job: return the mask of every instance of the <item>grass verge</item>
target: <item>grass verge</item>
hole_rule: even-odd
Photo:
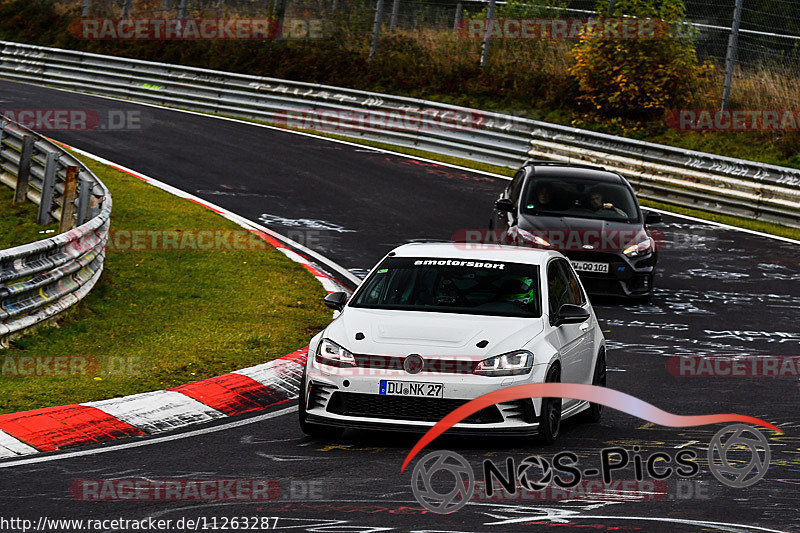
[[[25,244],[44,239],[55,235],[58,228],[57,222],[44,226],[37,225],[37,219],[38,207],[28,201],[17,205],[12,204],[14,190],[4,185],[0,185],[0,233],[0,250]]]
[[[171,387],[271,360],[304,346],[313,334],[330,322],[330,313],[320,301],[325,291],[305,269],[266,245],[263,249],[205,250],[194,249],[133,251],[108,249],[102,280],[80,304],[58,319],[58,328],[45,328],[14,341],[9,349],[0,350],[0,389],[0,414],[48,406],[90,401]],[[81,158],[111,190],[114,200],[112,227],[117,230],[139,230],[185,234],[189,230],[245,231],[231,222],[202,207],[159,190],[128,175],[95,162]],[[48,357],[75,357],[77,375],[19,375],[33,366],[23,358],[32,357],[46,369]],[[58,368],[52,359],[48,368]]]

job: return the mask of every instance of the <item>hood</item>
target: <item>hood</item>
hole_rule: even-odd
[[[584,245],[593,246],[588,250],[620,251],[648,236],[641,223],[626,223],[618,221],[584,218],[536,216],[521,214],[519,221],[519,228],[544,238],[551,243],[553,249],[560,250],[578,250],[587,249]]]
[[[429,312],[366,309],[347,307],[342,314],[328,326],[323,335],[356,354],[373,355],[404,356],[413,353],[425,356],[445,356],[464,355],[490,356],[521,348],[543,330],[542,318],[521,318]],[[475,345],[482,341],[489,341],[483,349]],[[356,341],[356,333],[363,333],[365,338]]]

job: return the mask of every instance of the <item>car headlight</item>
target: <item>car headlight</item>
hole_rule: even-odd
[[[629,246],[623,250],[623,254],[629,257],[635,257],[652,251],[653,247],[653,243],[651,238],[648,236],[638,242]]]
[[[322,339],[318,347],[315,358],[316,362],[327,365],[339,367],[356,367],[356,362],[354,356],[350,352],[329,339]]]
[[[517,228],[517,233],[522,239],[522,240],[534,243],[544,247],[550,247],[551,245],[547,240],[524,229]]]
[[[530,372],[533,364],[534,357],[532,353],[526,350],[518,350],[483,360],[477,366],[473,372],[476,374],[488,376],[502,376],[521,375]]]

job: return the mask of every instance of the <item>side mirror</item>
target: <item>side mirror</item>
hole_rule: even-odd
[[[661,214],[656,212],[650,211],[644,211],[644,221],[645,225],[657,224],[662,222],[662,218]]]
[[[347,294],[344,292],[333,292],[324,297],[323,301],[326,306],[331,309],[341,312],[347,302],[348,298]]]
[[[590,318],[589,312],[585,309],[579,306],[572,304],[563,304],[559,310],[555,326],[559,326],[563,324],[572,324],[584,322]]]
[[[515,206],[513,202],[507,198],[502,198],[497,200],[495,204],[495,209],[501,212],[512,212],[515,210]]]

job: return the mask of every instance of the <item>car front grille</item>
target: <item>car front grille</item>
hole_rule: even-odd
[[[480,361],[473,357],[466,356],[459,358],[438,358],[424,357],[422,372],[428,372],[444,374],[471,374],[479,363]],[[367,368],[375,370],[387,370],[404,371],[403,363],[407,356],[393,356],[354,354],[354,358],[357,365],[362,368]]]
[[[466,400],[381,395],[373,394],[349,393],[337,391],[332,396],[328,404],[327,411],[337,415],[371,418],[381,418],[412,421],[437,422],[455,409],[465,404]],[[499,423],[503,422],[503,417],[496,406],[490,406],[467,417],[461,422],[479,424]]]

